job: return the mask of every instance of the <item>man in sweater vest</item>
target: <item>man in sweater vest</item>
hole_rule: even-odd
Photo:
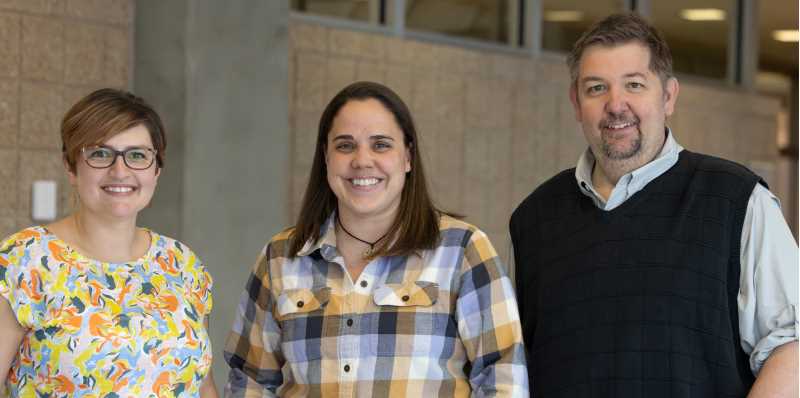
[[[513,213],[510,223],[516,269],[516,283],[533,393],[535,397],[699,397],[798,396],[798,285],[798,249],[774,197],[760,178],[739,164],[682,149],[665,123],[678,98],[679,84],[673,75],[670,51],[657,30],[635,14],[612,15],[592,27],[577,41],[568,59],[572,81],[569,95],[589,146],[573,169],[565,170],[537,188]]]

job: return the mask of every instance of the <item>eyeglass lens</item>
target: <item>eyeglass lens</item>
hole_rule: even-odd
[[[132,169],[145,169],[151,166],[155,157],[155,152],[148,148],[132,148],[122,151],[117,151],[110,148],[102,147],[86,148],[84,154],[87,164],[92,167],[99,168],[103,168],[110,167],[114,162],[118,154],[122,156],[125,164]]]

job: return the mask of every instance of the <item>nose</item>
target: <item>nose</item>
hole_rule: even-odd
[[[619,114],[624,113],[629,110],[628,100],[624,90],[615,89],[611,88],[613,89],[609,89],[608,95],[608,99],[605,106],[607,112],[613,114]]]
[[[123,156],[118,154],[115,158],[112,164],[109,168],[109,172],[113,175],[118,176],[126,175],[129,171],[128,167],[124,162]]]
[[[369,149],[358,148],[354,151],[353,156],[351,163],[352,167],[357,169],[362,168],[372,167],[372,155]]]

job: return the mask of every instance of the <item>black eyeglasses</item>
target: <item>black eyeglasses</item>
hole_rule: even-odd
[[[101,146],[96,146],[92,147],[86,147],[81,150],[84,160],[90,167],[99,169],[112,167],[117,157],[121,156],[126,166],[131,169],[136,170],[142,170],[147,169],[152,165],[155,160],[157,152],[153,149],[149,148],[130,148],[122,151],[118,151],[112,148]]]

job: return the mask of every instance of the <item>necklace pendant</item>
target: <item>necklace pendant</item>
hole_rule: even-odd
[[[370,247],[362,252],[362,258],[366,259],[370,257],[373,253],[374,251],[372,247]]]

